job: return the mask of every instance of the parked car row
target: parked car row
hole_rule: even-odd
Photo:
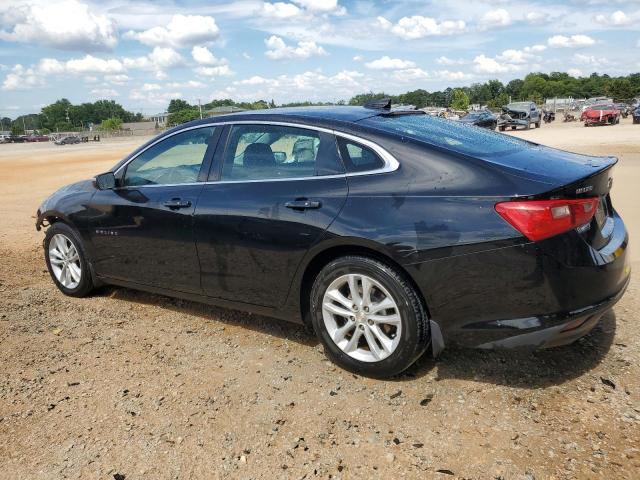
[[[45,135],[0,135],[0,143],[15,143],[38,142],[46,142],[50,140],[49,136]]]

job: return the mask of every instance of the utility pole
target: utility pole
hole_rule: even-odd
[[[23,131],[26,136],[27,130],[26,132],[25,118],[26,117],[22,116],[23,130]]]
[[[198,103],[200,118],[201,120],[203,117],[202,112],[201,101],[199,97],[198,99]]]

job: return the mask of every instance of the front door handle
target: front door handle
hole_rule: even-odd
[[[285,207],[297,210],[316,209],[321,208],[321,202],[317,200],[312,200],[304,198],[300,199],[297,199],[293,201],[289,201],[285,203]]]
[[[172,198],[172,199],[164,202],[163,205],[173,210],[190,207],[192,205],[191,201],[184,201],[179,198]]]

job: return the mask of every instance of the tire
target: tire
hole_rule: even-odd
[[[505,126],[500,126],[499,129],[499,131],[504,132],[505,130]]]
[[[537,128],[541,128],[541,122],[539,121],[535,123],[536,127]]]
[[[316,334],[323,345],[325,353],[334,363],[351,372],[373,378],[386,378],[399,374],[413,364],[423,353],[429,345],[430,335],[428,315],[415,289],[402,273],[382,262],[364,256],[345,256],[332,261],[323,268],[315,279],[310,296],[310,317]],[[365,278],[370,286],[369,302],[359,300],[363,290]],[[383,310],[374,311],[377,305],[388,304],[389,297],[394,306]],[[349,278],[355,278],[357,300],[351,292]],[[328,291],[341,293],[340,301],[328,296]],[[345,315],[333,313],[325,307],[329,302],[332,309],[336,307]],[[380,320],[394,319],[393,325]],[[356,311],[349,302],[358,303]],[[370,338],[374,343],[374,349],[369,346]]]
[[[54,282],[60,291],[66,295],[74,297],[83,297],[89,294],[94,288],[91,270],[87,258],[86,252],[79,235],[75,230],[65,223],[57,222],[52,225],[47,230],[43,244],[47,267]],[[77,253],[77,262],[67,262],[66,270],[69,276],[64,276],[65,269],[61,254],[66,254],[68,259],[74,260],[73,250]],[[68,248],[66,252],[60,242]]]

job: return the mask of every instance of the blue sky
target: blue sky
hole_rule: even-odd
[[[232,98],[238,101],[264,99],[279,103],[303,100],[336,101],[369,90],[399,93],[420,87],[430,91],[496,78],[505,82],[533,71],[567,71],[578,76],[596,72],[617,75],[640,71],[640,0],[510,1],[477,1],[461,0],[413,1],[286,0],[265,2],[259,0],[217,1],[159,0],[0,0],[0,117],[39,111],[42,106],[65,96],[75,103],[105,98],[117,100],[129,109],[149,114],[163,111],[171,98],[183,98],[193,103],[219,98]]]

